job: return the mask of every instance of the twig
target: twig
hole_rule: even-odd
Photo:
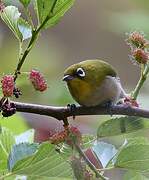
[[[19,64],[18,62],[17,67],[14,73],[14,81],[16,81],[18,74],[19,74],[23,64],[27,56],[34,45],[38,37],[39,33],[43,28],[47,22],[50,18],[51,16],[51,12],[52,14],[57,1],[56,0],[52,7],[50,12],[45,19],[39,26],[39,27],[35,30],[32,29],[32,36],[28,45],[26,49],[22,55],[23,56],[19,56]]]
[[[83,151],[82,150],[80,146],[76,143],[74,141],[74,145],[77,151],[87,164],[90,168],[95,174],[97,179],[98,178],[99,178],[103,180],[106,180],[106,178],[98,172],[98,171],[95,167],[90,161]]]
[[[144,83],[146,80],[147,76],[149,72],[149,65],[148,64],[144,67],[146,68],[143,68],[142,72],[141,70],[141,76],[133,92],[132,91],[132,96],[131,94],[132,99],[136,100],[140,91],[140,90],[144,84]]]
[[[32,113],[49,116],[53,117],[59,120],[62,120],[74,115],[76,116],[89,115],[111,115],[111,113],[114,115],[123,115],[134,116],[138,116],[146,118],[149,118],[149,110],[133,107],[128,107],[121,105],[116,105],[112,107],[110,112],[110,114],[108,109],[103,107],[98,106],[94,107],[87,107],[77,106],[75,110],[76,111],[72,113],[70,109],[66,107],[59,107],[42,105],[25,103],[18,102],[14,102],[16,106],[17,111],[22,112]]]

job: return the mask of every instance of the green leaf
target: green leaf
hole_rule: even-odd
[[[3,11],[0,14],[1,17],[3,21],[4,21],[14,34],[18,40],[22,41],[23,40],[30,38],[32,35],[31,30],[32,32],[31,28],[27,22],[21,18],[20,17],[21,13],[19,12],[18,8],[17,8],[14,6],[9,6],[5,7]]]
[[[25,175],[30,176],[37,179],[50,178],[63,177],[61,178],[68,177],[72,177],[72,171],[69,164],[66,162],[64,160],[55,150],[54,146],[48,143],[44,143],[40,145],[38,151],[35,153],[30,157],[25,158],[19,161],[13,166],[12,170],[13,174]]]
[[[30,4],[31,0],[18,0],[24,5],[22,6],[26,7]]]
[[[103,137],[119,135],[127,133],[130,133],[138,130],[143,129],[149,128],[149,120],[144,118],[139,117],[123,116],[125,117],[121,117],[108,120],[102,123],[99,127],[97,131],[97,136],[99,137]]]
[[[26,142],[33,143],[34,141],[34,136],[35,130],[33,129],[31,129],[23,133],[21,133],[21,134],[16,136],[15,139],[17,144],[24,142]]]
[[[140,173],[132,171],[128,171],[124,176],[123,180],[149,180],[149,178],[146,177]]]
[[[22,143],[14,145],[10,153],[8,163],[8,169],[11,171],[15,164],[20,160],[32,155],[37,149],[38,148],[38,144],[36,143],[28,144],[30,143]]]
[[[53,26],[59,22],[62,16],[64,16],[65,13],[71,8],[75,1],[76,0],[41,0],[43,1],[39,0],[36,0],[35,6],[35,10],[36,9],[39,22],[40,25],[43,22],[47,16],[49,16],[49,19],[45,25],[44,28],[48,28],[52,26]],[[51,11],[53,8],[53,12],[51,12]],[[53,7],[53,5],[55,5],[54,8]]]
[[[147,138],[139,136],[140,137],[136,137],[125,139],[125,141],[122,147],[124,146],[127,147],[133,145],[149,145],[149,142]]]
[[[0,121],[0,125],[3,127],[5,127],[9,129],[15,134],[19,134],[27,130],[29,129],[27,128],[29,128],[25,122],[24,118],[22,117],[20,113],[16,113],[16,114],[7,118],[1,118]],[[16,125],[17,123],[17,127],[16,129]]]
[[[49,14],[50,15],[51,10],[53,6],[56,1],[57,0],[36,0],[35,3],[35,8],[36,10],[39,23],[39,24],[43,24],[42,23],[46,18]]]
[[[133,170],[141,172],[148,172],[149,170],[149,141],[146,139],[142,137],[138,137],[133,140],[129,140],[126,142],[124,144],[120,149],[120,150],[117,154],[115,160],[116,160],[114,166],[116,167],[123,168],[131,170]]]
[[[99,160],[102,164],[103,167],[105,168],[113,157],[114,157],[117,152],[116,148],[111,144],[109,144],[104,142],[98,141],[100,142],[96,142],[94,146],[92,148],[93,151],[96,155]]]
[[[0,135],[0,171],[2,171],[6,169],[7,169],[7,159],[11,150],[12,146],[15,142],[15,139],[13,134],[6,128],[2,128],[2,131]]]
[[[8,26],[14,34],[19,40],[22,39],[22,36],[18,28],[18,21],[20,17],[21,14],[15,6],[8,6],[4,8],[3,12],[0,13],[2,19]]]
[[[95,136],[87,134],[82,136],[82,141],[83,149],[87,149],[91,147],[92,145],[93,147],[93,143],[94,143],[96,139]]]
[[[70,146],[65,143],[64,142],[60,148],[58,148],[58,152],[60,153],[61,157],[65,159],[66,160],[68,160],[70,156],[72,156],[73,151],[71,147],[72,146]]]
[[[31,26],[28,24],[29,23],[22,18],[19,18],[18,23],[18,28],[22,35],[22,40],[24,40],[29,39],[32,35],[32,31]]]
[[[81,158],[78,158],[74,156],[74,157],[71,158],[71,166],[73,170],[75,178],[75,179],[80,180],[84,180],[85,178],[84,177],[84,173],[85,165],[82,163]]]

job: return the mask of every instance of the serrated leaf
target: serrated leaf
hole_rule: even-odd
[[[149,128],[149,120],[148,120],[144,118],[139,117],[123,116],[125,117],[121,117],[108,120],[102,123],[99,127],[97,131],[97,136],[99,137],[103,137],[119,135],[127,133],[130,133],[138,130],[143,129]]]
[[[15,137],[16,143],[17,144],[24,142],[26,142],[33,143],[34,141],[34,136],[35,130],[33,129],[29,129],[31,130],[25,131],[26,132],[19,134],[21,135],[18,135]]]
[[[114,146],[114,145],[99,141],[98,143],[98,140],[92,148],[93,151],[96,155],[99,160],[102,164],[103,167],[106,167],[110,161],[115,155],[117,152],[117,150]]]
[[[36,10],[39,23],[40,24],[45,20],[48,15],[50,15],[50,12],[56,0],[36,0],[35,3],[35,8]]]
[[[6,128],[2,128],[2,131],[0,135],[0,171],[4,171],[3,170],[7,169],[7,159],[11,150],[12,145],[15,143],[15,139],[13,134]]]
[[[1,116],[0,123],[2,127],[5,127],[9,129],[9,130],[16,134],[19,134],[29,129],[28,128],[28,127],[24,121],[24,119],[21,115],[20,113],[16,113],[16,114],[7,118],[2,118]],[[18,128],[16,128],[16,123],[17,125]]]
[[[31,28],[27,22],[21,18],[20,17],[21,13],[19,11],[17,7],[13,6],[8,6],[6,7],[5,7],[3,11],[0,14],[0,15],[2,19],[7,25],[14,34],[18,40],[22,41],[23,40],[30,38],[32,34],[31,31],[32,31]]]
[[[125,139],[125,141],[122,147],[124,146],[127,147],[131,145],[149,145],[149,142],[147,138],[139,136],[140,137],[136,137]]]
[[[132,171],[128,171],[124,176],[123,180],[149,180],[149,178],[148,178],[142,174],[137,172]]]
[[[117,154],[115,160],[116,160],[114,165],[115,167],[124,168],[126,169],[133,170],[141,172],[148,172],[149,170],[149,143],[144,137],[144,141],[142,136],[140,140],[139,136],[138,138],[134,138],[136,139],[132,141],[127,140],[129,141],[123,145],[120,149],[120,150]],[[143,140],[143,142],[140,141]]]
[[[17,162],[12,169],[13,174],[17,174],[22,175],[22,174],[38,179],[62,177],[62,178],[67,177],[71,177],[72,175],[72,171],[69,164],[66,162],[64,160],[55,150],[54,146],[48,143],[45,143],[41,144],[38,150],[30,157],[25,158]]]
[[[53,26],[59,22],[60,20],[64,15],[73,5],[75,1],[76,0],[57,0],[57,3],[54,9],[52,16],[46,24],[45,27],[46,28]]]
[[[47,16],[48,15],[49,15],[49,19],[45,25],[44,28],[48,28],[56,24],[60,21],[61,17],[64,16],[65,13],[71,8],[75,1],[76,0],[46,0],[40,1],[42,0],[36,0],[35,6],[36,12],[37,10],[37,15],[39,20],[39,24],[40,24],[44,21]],[[55,4],[55,8],[54,6],[53,12],[50,12],[53,7],[53,4]]]
[[[8,26],[17,38],[20,40],[22,39],[22,36],[18,28],[18,21],[19,19],[21,14],[15,6],[8,6],[6,7],[5,7],[3,11],[0,13],[2,19]]]
[[[95,136],[91,135],[86,135],[88,134],[82,136],[82,141],[83,149],[86,149],[91,147],[92,145],[93,147],[93,143],[94,143],[96,139]]]
[[[24,40],[28,39],[32,37],[32,31],[31,26],[28,24],[29,23],[22,18],[19,18],[18,23],[18,28],[22,35],[22,40]]]
[[[10,153],[8,161],[8,169],[11,171],[15,164],[20,160],[32,155],[37,149],[38,148],[38,144],[34,143],[30,144],[31,143],[19,143],[21,144],[14,145]]]
[[[71,166],[73,170],[75,178],[78,180],[82,180],[85,179],[84,176],[84,165],[81,160],[80,158],[74,157],[71,159]]]
[[[70,146],[65,143],[61,144],[63,145],[58,149],[59,154],[60,152],[61,157],[65,159],[65,160],[69,160],[67,159],[71,156],[73,152],[71,146]]]
[[[26,7],[30,4],[31,0],[19,0],[23,5],[24,6]]]

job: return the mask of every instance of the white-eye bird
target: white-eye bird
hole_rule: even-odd
[[[65,70],[63,80],[66,81],[70,92],[72,96],[80,105],[87,106],[92,106],[101,105],[110,102],[115,105],[121,98],[125,98],[126,94],[124,90],[121,85],[120,80],[116,73],[116,72],[113,67],[109,64],[101,60],[96,59],[94,60],[86,60],[76,64],[72,65]]]

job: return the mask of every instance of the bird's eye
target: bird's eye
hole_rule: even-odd
[[[85,73],[83,69],[82,68],[78,68],[77,71],[77,75],[81,77],[85,77]]]

